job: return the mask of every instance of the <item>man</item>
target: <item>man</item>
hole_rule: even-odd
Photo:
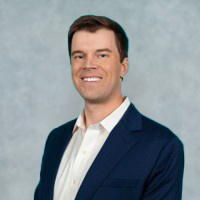
[[[122,81],[128,70],[128,39],[124,31],[119,24],[105,17],[95,16],[81,16],[74,22],[70,28],[68,38],[70,60],[72,67],[72,77],[76,88],[85,101],[85,106],[79,117],[55,129],[50,133],[46,142],[42,163],[39,183],[36,189],[34,199],[38,200],[109,200],[181,200],[184,161],[183,144],[169,129],[146,117],[139,113],[133,104],[129,101],[128,97],[123,97],[121,93],[121,87]]]

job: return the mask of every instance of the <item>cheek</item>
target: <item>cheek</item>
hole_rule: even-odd
[[[72,72],[72,78],[74,81],[75,74],[73,69]]]
[[[77,74],[78,74],[78,67],[76,66],[72,66],[72,77],[75,78],[76,78]]]
[[[117,80],[120,76],[120,67],[116,64],[110,71],[110,75],[111,75],[113,80]]]
[[[75,85],[79,84],[78,83],[78,76],[75,74],[77,74],[75,70],[72,70],[72,80]]]

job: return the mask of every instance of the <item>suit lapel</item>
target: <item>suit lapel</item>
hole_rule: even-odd
[[[49,183],[46,184],[49,185],[50,185],[50,190],[47,188],[48,191],[45,191],[48,193],[49,191],[50,199],[53,199],[53,193],[54,189],[55,181],[59,166],[65,150],[72,136],[72,132],[76,119],[75,119],[71,121],[70,121],[68,125],[61,131],[57,133],[54,134],[56,135],[53,139],[52,137],[53,145],[50,150],[52,157],[48,166],[49,168],[49,170],[45,170],[50,174],[48,175],[49,179]]]
[[[80,187],[75,199],[78,200],[86,200],[91,199],[97,190],[115,166],[127,153],[138,141],[131,132],[141,130],[142,126],[141,116],[132,103],[131,103],[129,107],[121,119],[111,132],[103,146],[92,164],[85,177]]]

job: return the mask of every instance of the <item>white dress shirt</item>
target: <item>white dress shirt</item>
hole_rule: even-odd
[[[122,104],[109,115],[104,119],[100,122],[95,124],[90,125],[86,130],[84,120],[84,109],[80,114],[75,124],[73,131],[73,135],[65,151],[60,164],[57,175],[54,190],[54,200],[74,200],[76,195],[85,176],[92,163],[109,135],[109,134],[119,121],[129,106],[131,104],[127,96]]]

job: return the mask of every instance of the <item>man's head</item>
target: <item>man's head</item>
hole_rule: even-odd
[[[116,22],[106,17],[102,16],[101,16],[85,15],[87,16],[82,16],[76,20],[74,22],[71,26],[68,35],[68,49],[70,58],[71,60],[71,46],[74,33],[78,31],[83,30],[90,32],[95,32],[100,29],[104,28],[105,29],[111,30],[113,31],[115,35],[116,45],[120,55],[120,61],[122,62],[124,58],[128,58],[128,38],[125,32],[121,26]]]
[[[108,101],[117,98],[121,95],[121,78],[127,73],[128,69],[128,40],[126,35],[122,28],[115,22],[109,19],[104,17],[92,16],[83,16],[76,20],[72,25],[69,32],[69,51],[70,59],[72,66],[72,75],[73,81],[78,91],[85,100],[90,102],[97,103]]]

